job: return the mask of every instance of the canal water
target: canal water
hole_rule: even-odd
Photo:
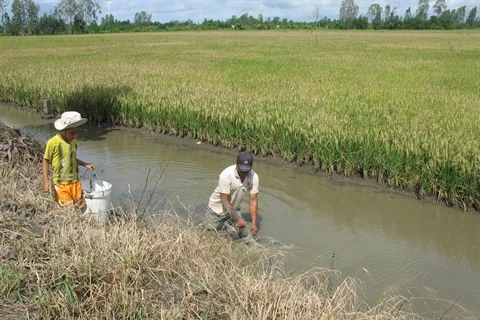
[[[382,187],[358,183],[350,179],[341,179],[315,174],[275,159],[256,158],[254,168],[260,178],[259,209],[260,243],[284,244],[287,251],[285,269],[287,273],[299,273],[314,267],[334,268],[340,272],[340,277],[352,276],[365,282],[365,290],[360,298],[372,304],[393,292],[409,297],[422,297],[419,310],[427,317],[437,317],[449,309],[445,316],[460,311],[459,307],[448,308],[454,302],[468,310],[462,317],[480,318],[480,214],[467,213],[437,204],[418,200],[412,195],[392,192]],[[79,141],[78,159],[95,163],[98,177],[113,184],[112,200],[118,204],[131,199],[149,201],[152,208],[172,208],[180,214],[187,213],[202,217],[209,197],[216,185],[219,173],[227,166],[235,163],[235,151],[218,149],[197,141],[150,133],[135,129],[103,128],[88,123],[83,128]],[[52,120],[44,120],[36,112],[0,103],[0,121],[21,129],[23,133],[44,141],[55,134]],[[81,169],[81,173],[90,179],[91,175]],[[248,211],[248,201],[243,210]]]

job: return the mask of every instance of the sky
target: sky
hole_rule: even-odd
[[[343,0],[180,0],[97,0],[101,8],[101,13],[98,17],[103,17],[107,14],[112,14],[116,20],[129,20],[133,22],[135,13],[144,11],[152,15],[152,21],[164,23],[175,20],[180,21],[191,20],[196,23],[200,23],[205,19],[225,21],[235,15],[239,17],[245,13],[256,18],[262,13],[264,19],[278,17],[289,20],[298,21],[314,21],[315,8],[319,8],[320,16],[338,20],[340,5]],[[359,6],[359,15],[366,15],[370,5],[376,3],[383,7],[388,4],[392,8],[397,7],[396,12],[401,18],[409,6],[414,15],[418,4],[418,0],[392,0],[388,1],[378,0],[354,0],[355,4]],[[456,9],[464,5],[467,5],[467,15],[473,7],[477,6],[477,12],[480,11],[480,0],[446,0],[447,9]],[[60,0],[33,0],[40,8],[40,14],[49,13]],[[433,15],[433,6],[436,1],[432,0],[430,4],[429,15]]]

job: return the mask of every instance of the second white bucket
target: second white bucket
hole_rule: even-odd
[[[81,182],[84,196],[86,200],[87,209],[90,213],[97,214],[103,214],[108,212],[112,208],[111,203],[111,197],[112,185],[106,181],[100,180],[82,180]]]

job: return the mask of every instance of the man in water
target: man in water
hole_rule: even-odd
[[[251,220],[251,234],[255,236],[258,232],[257,220],[258,206],[259,176],[252,170],[253,160],[253,155],[248,152],[242,152],[238,154],[236,164],[230,166],[223,170],[219,176],[218,185],[211,195],[206,213],[207,228],[216,230],[235,239],[248,237],[250,233],[246,221],[242,216],[240,210],[240,205],[247,192],[249,196],[249,209]]]

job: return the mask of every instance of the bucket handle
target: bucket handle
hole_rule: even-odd
[[[94,169],[93,172],[93,179],[91,179],[89,180],[90,186],[90,190],[94,189],[93,188],[93,180],[98,178],[99,180],[100,178],[95,170],[97,169]],[[88,199],[93,199],[93,196],[90,194],[92,193],[86,193],[84,190],[84,197]],[[85,177],[88,171],[92,171],[86,168],[82,177],[82,180],[85,180]],[[102,186],[102,198],[105,194],[105,192]]]
[[[84,190],[83,191],[84,197],[87,199],[93,199],[93,196],[89,193]],[[90,188],[91,191],[93,188],[93,180],[89,180]],[[86,181],[85,180],[85,175],[84,173],[82,180]]]
[[[93,171],[93,177],[94,179],[99,178],[100,180],[100,178],[97,173],[95,168]],[[86,168],[82,177],[82,180],[85,180],[85,177],[88,171],[92,171]]]

